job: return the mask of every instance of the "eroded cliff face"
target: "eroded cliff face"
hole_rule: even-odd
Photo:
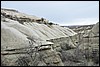
[[[69,36],[73,36],[77,34],[75,32],[68,28],[64,28],[59,26],[59,25],[51,23],[47,20],[43,18],[35,17],[37,16],[32,16],[22,13],[19,12],[15,10],[9,9],[3,9],[2,7],[1,12],[1,51],[2,57],[1,62],[2,60],[2,65],[11,66],[45,66],[62,66],[64,65],[60,57],[61,56],[59,50],[60,52],[63,48],[67,49],[71,48],[75,48],[77,46],[73,43],[72,43],[70,39],[69,38],[68,40]],[[66,47],[62,46],[65,45]]]
[[[90,30],[89,26],[88,28],[85,32],[82,28],[82,31],[76,31],[80,33],[77,33],[70,29],[66,27],[62,27],[56,24],[49,22],[47,19],[28,15],[15,10],[9,9],[3,9],[2,7],[1,12],[1,59],[1,65],[4,66],[94,66],[99,65],[98,55],[99,37],[99,23],[98,23],[92,28]]]
[[[93,25],[79,26],[79,29],[77,26],[74,28],[78,28],[75,30],[78,32],[77,36],[76,34],[74,38],[74,36],[71,38],[76,39],[77,37],[77,44],[78,44],[76,48],[76,49],[71,50],[67,51],[63,51],[62,54],[63,55],[65,55],[65,57],[62,57],[66,60],[63,60],[65,64],[68,65],[71,63],[73,64],[70,66],[99,66],[99,22],[97,22],[97,23]],[[66,58],[70,57],[70,59],[72,55],[73,59],[76,59],[78,61],[72,62],[75,60],[69,59],[69,60]],[[66,64],[67,63],[69,62],[69,64]],[[69,53],[69,55],[66,54]],[[78,64],[76,63],[79,62]]]

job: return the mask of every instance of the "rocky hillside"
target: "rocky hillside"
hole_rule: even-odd
[[[63,27],[67,27],[71,29],[77,33],[84,33],[84,30],[87,31],[91,30],[92,28],[95,24],[90,24],[92,25],[79,25],[67,26],[61,26]]]
[[[75,32],[67,27],[62,27],[57,24],[55,24],[44,18],[42,18],[25,14],[20,12],[16,10],[10,9],[6,9],[2,8],[1,11],[1,65],[4,66],[70,66],[83,66],[81,65],[87,66],[86,61],[88,62],[87,58],[84,58],[84,55],[82,54],[86,54],[87,55],[81,48],[77,51],[77,48],[82,47],[80,46],[79,45],[80,41],[79,34]],[[94,29],[99,27],[98,26],[98,25],[94,27]],[[84,38],[85,37],[86,35],[84,34]],[[78,51],[79,54],[79,56],[77,53]],[[92,64],[95,64],[94,61]],[[98,64],[97,62],[96,66]],[[83,37],[81,37],[82,38],[83,40]],[[89,65],[91,66],[93,65]]]
[[[60,57],[60,53],[57,51],[61,51],[61,44],[67,44],[70,48],[74,48],[77,46],[74,44],[69,40],[69,42],[68,42],[64,39],[68,39],[69,36],[73,36],[77,34],[75,32],[68,28],[64,28],[59,26],[59,25],[54,24],[43,18],[40,18],[35,16],[31,16],[20,12],[15,10],[10,9],[6,9],[2,8],[1,11],[1,54],[3,59],[0,61],[2,61],[2,65],[6,65],[11,66],[11,65],[16,66],[20,65],[23,66],[25,64],[26,67],[26,65],[33,66],[42,66],[44,65],[49,66],[55,65],[60,66],[64,65]],[[27,60],[22,60],[24,61],[22,62],[19,60],[23,58],[24,58]],[[29,58],[34,58],[34,60],[30,59]],[[70,49],[68,48],[66,47],[66,49]],[[51,62],[50,60],[51,58]],[[28,61],[27,59],[28,58]],[[27,61],[27,64],[26,62]],[[25,63],[24,62],[25,61]]]
[[[84,61],[83,66],[86,66],[84,65],[89,66],[98,66],[99,64],[99,22],[95,23],[97,24],[90,25],[78,26],[66,26],[74,30],[79,34],[75,35],[77,38],[75,39],[79,39],[77,41],[78,47],[77,45],[76,50],[74,56],[77,56],[79,58],[81,56],[80,60],[81,59],[83,58],[81,57],[86,57],[83,59]],[[87,60],[84,60],[85,58]],[[66,27],[65,25],[64,27]]]

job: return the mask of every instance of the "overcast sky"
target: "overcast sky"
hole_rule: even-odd
[[[98,22],[99,20],[99,1],[1,1],[1,7],[4,8],[12,8],[18,10],[20,12],[22,12],[30,15],[34,15],[38,17],[43,17],[49,20],[50,21],[51,21],[60,25],[80,25],[93,24]]]

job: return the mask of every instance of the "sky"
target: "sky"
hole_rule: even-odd
[[[42,17],[48,19],[48,20],[53,22],[54,23],[64,26],[65,24],[65,26],[70,25],[83,25],[94,24],[98,22],[99,22],[99,1],[1,1],[1,7],[4,8],[9,8],[18,10],[20,12],[25,13],[30,15],[34,15],[38,17]]]

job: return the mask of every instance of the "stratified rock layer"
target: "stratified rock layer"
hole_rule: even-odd
[[[67,28],[59,27],[61,26],[51,23],[49,23],[49,21],[43,18],[35,17],[37,16],[32,16],[22,13],[19,12],[15,10],[9,9],[3,9],[2,7],[1,12],[1,47],[2,61],[5,61],[1,63],[3,64],[1,65],[12,66],[43,66],[41,65],[50,66],[62,66],[64,65],[61,59],[59,54],[57,54],[57,51],[61,51],[61,45],[63,45],[63,43],[70,47],[74,48],[77,46],[72,43],[68,41],[67,40],[69,36],[73,36],[78,34],[71,30],[72,29]],[[2,60],[5,59],[7,60]],[[45,59],[44,57],[45,55]]]

